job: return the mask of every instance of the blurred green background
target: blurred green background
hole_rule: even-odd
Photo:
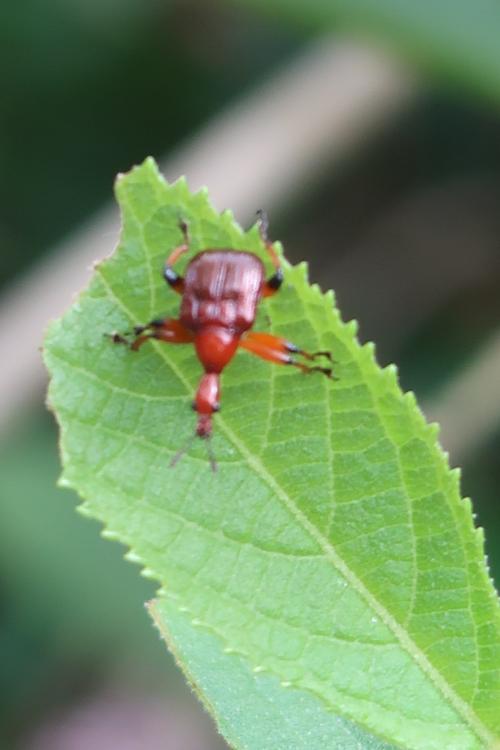
[[[286,70],[328,31],[333,46],[338,41],[387,51],[389,63],[412,82],[407,102],[370,131],[369,115],[358,145],[324,154],[324,165],[285,200],[270,206],[272,236],[281,238],[291,261],[309,259],[312,280],[334,287],[345,318],[357,317],[362,340],[375,339],[380,363],[398,362],[403,387],[438,409],[454,381],[464,381],[498,336],[500,304],[500,12],[486,4],[457,2],[451,19],[443,3],[366,2],[172,2],[157,0],[25,0],[0,5],[0,293],[6,301],[13,288],[22,300],[24,274],[31,268],[41,269],[51,250],[110,199],[114,176],[150,155],[165,158],[222,110],[236,105],[278,71]],[[180,678],[141,606],[155,591],[123,557],[123,549],[100,539],[98,525],[75,514],[76,497],[54,486],[58,475],[57,434],[51,417],[45,412],[40,388],[0,429],[0,747],[18,750],[80,750],[84,748],[215,748],[224,746]],[[500,477],[500,407],[494,396],[498,389],[499,357],[492,356],[484,387],[453,411],[489,412],[490,419],[467,443],[468,418],[453,423],[453,435],[462,447],[450,461],[463,463],[463,493],[472,495],[478,523],[485,527],[492,575],[500,581],[500,513],[497,489]],[[36,293],[26,297],[26,316],[36,316]],[[14,322],[19,342],[23,340],[23,319]],[[328,99],[337,96],[333,85],[321,94]],[[285,121],[282,132],[293,131],[294,121]],[[245,181],[245,174],[233,174],[227,180]],[[3,359],[15,358],[15,351],[2,351]]]

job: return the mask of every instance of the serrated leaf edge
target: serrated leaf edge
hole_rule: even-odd
[[[472,709],[453,689],[436,669],[417,645],[389,612],[376,599],[335,550],[331,543],[326,539],[297,507],[293,501],[269,473],[258,457],[252,455],[227,424],[221,413],[218,417],[218,425],[248,463],[268,485],[296,520],[320,547],[332,564],[366,602],[393,634],[402,647],[422,670],[479,739],[493,750],[500,750],[500,742],[482,722]],[[410,401],[420,422],[420,427],[435,430],[435,426],[427,424],[412,392],[401,393],[397,384],[397,369],[394,365],[381,369],[375,359],[375,344],[371,342],[361,345],[356,340],[358,321],[352,320],[343,324],[352,337],[352,345],[356,344],[369,354],[371,362],[378,372],[390,375],[398,389],[398,396]],[[328,305],[330,314],[334,314],[340,321],[340,314],[337,308],[331,306],[335,294],[330,290],[324,294],[317,284],[311,285],[308,281],[308,264],[304,261],[292,267],[300,272],[311,297]],[[102,266],[112,259],[113,253],[96,267],[96,271],[111,297],[133,323],[134,315],[114,293],[102,272]],[[117,190],[122,179],[145,166],[150,169],[155,179],[163,186],[168,186],[152,157],[148,157],[143,164],[135,167],[126,175],[119,175],[116,184]],[[141,574],[162,584],[162,576],[148,567],[142,559],[131,549],[124,556],[130,561],[144,566]],[[160,345],[154,342],[152,344],[161,358],[167,361],[189,393],[191,389],[190,384],[173,361],[167,358]],[[450,470],[446,456],[433,436],[433,449],[444,466],[452,475],[456,475],[457,470]],[[474,541],[486,560],[482,531],[473,526],[470,530]],[[494,585],[486,569],[484,576],[490,589],[490,597],[495,598]],[[84,504],[77,507],[80,513],[100,520]],[[71,487],[81,494],[80,489],[62,476],[60,483]],[[104,537],[119,540],[121,536],[105,529]],[[203,195],[210,204],[207,188],[202,188],[193,195]],[[242,234],[246,233],[233,218],[233,226]],[[189,189],[185,178],[181,177],[174,184],[180,183]],[[238,652],[252,663],[251,653]],[[209,624],[199,622],[211,632],[216,632]],[[60,423],[62,449],[65,431]],[[282,256],[281,243],[275,242],[277,249]],[[49,387],[48,403],[51,408]],[[255,224],[248,232],[255,231]]]

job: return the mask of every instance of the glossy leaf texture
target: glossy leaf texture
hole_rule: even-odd
[[[104,522],[104,534],[129,546],[128,556],[161,584],[161,600],[155,610],[183,665],[223,729],[227,720],[204,670],[210,671],[210,658],[189,667],[196,644],[189,622],[221,655],[233,654],[250,674],[267,675],[273,690],[290,691],[282,700],[292,713],[306,694],[318,711],[356,725],[361,748],[378,747],[375,740],[414,750],[474,750],[495,748],[500,729],[500,608],[484,560],[482,532],[474,527],[470,503],[460,498],[457,471],[451,471],[436,439],[436,428],[425,423],[412,394],[401,394],[394,366],[380,369],[371,345],[359,346],[355,325],[342,323],[331,294],[308,284],[305,265],[285,266],[286,284],[280,293],[263,304],[255,328],[275,332],[310,350],[331,350],[336,362],[334,383],[318,373],[309,376],[239,353],[223,375],[222,412],[216,416],[214,446],[219,472],[210,472],[204,441],[198,440],[173,469],[168,463],[193,432],[196,417],[189,408],[201,369],[191,346],[148,343],[137,354],[114,344],[103,334],[126,330],[160,315],[177,316],[179,297],[165,286],[160,273],[168,251],[181,242],[179,218],[189,223],[193,252],[212,247],[253,250],[268,263],[256,228],[244,234],[228,213],[216,214],[204,191],[191,195],[184,180],[167,186],[150,159],[117,181],[117,193],[124,221],[118,251],[97,266],[91,285],[62,319],[49,326],[44,353],[52,378],[48,397],[60,423],[64,481],[85,499],[81,511]],[[294,750],[310,748],[303,725],[295,743],[282,746]],[[233,709],[234,721],[245,712],[236,686]],[[325,747],[345,747],[331,735]],[[246,741],[233,747],[262,748]],[[239,672],[228,668],[228,681]]]

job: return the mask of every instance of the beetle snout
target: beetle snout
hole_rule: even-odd
[[[212,422],[210,414],[199,414],[198,418],[198,422],[197,426],[196,431],[197,436],[204,438],[210,438],[212,431]]]

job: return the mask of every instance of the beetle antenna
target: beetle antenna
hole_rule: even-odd
[[[267,236],[269,224],[267,214],[264,209],[259,209],[255,212],[258,218],[259,230],[262,238],[265,242],[267,240]]]
[[[198,435],[196,431],[192,436],[190,436],[183,447],[174,455],[169,464],[170,469],[174,467],[186,452],[188,452]],[[213,472],[217,472],[217,463],[213,449],[211,440],[211,436],[203,436],[207,449],[210,466]]]
[[[217,471],[217,464],[214,453],[212,445],[211,436],[207,435],[205,439],[206,441],[207,451],[210,463],[211,468],[214,473]]]
[[[187,451],[190,449],[195,440],[197,436],[196,432],[190,437],[189,437],[184,446],[174,455],[169,464],[169,468],[173,468]]]

